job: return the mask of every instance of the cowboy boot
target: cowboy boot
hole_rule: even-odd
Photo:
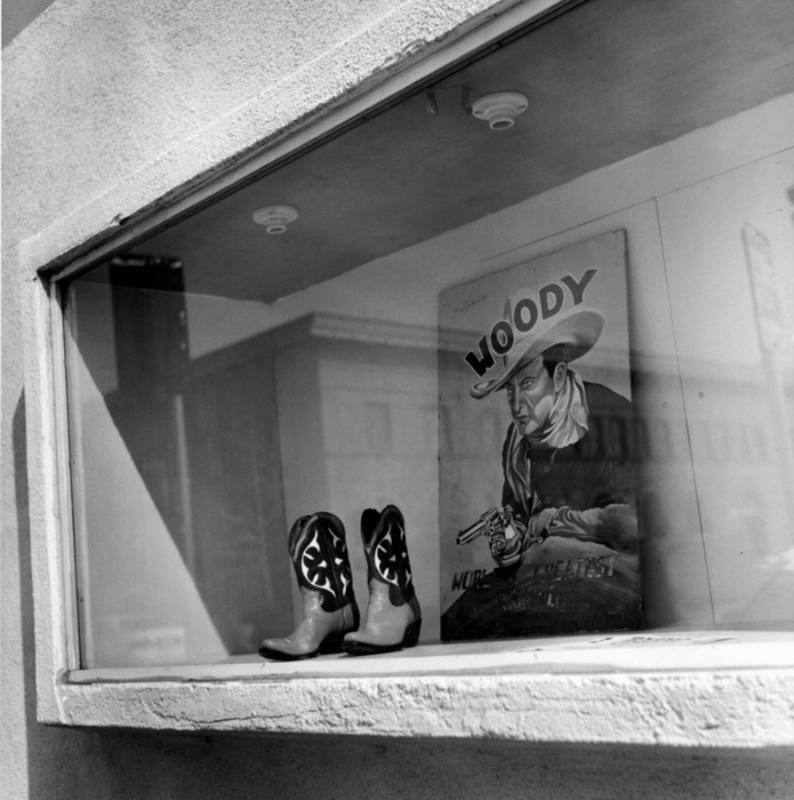
[[[379,514],[374,508],[362,512],[361,531],[368,568],[369,600],[365,623],[359,630],[344,637],[343,650],[352,655],[365,655],[392,651],[417,645],[421,626],[421,610],[414,590],[407,549],[403,516],[395,506],[389,505]]]
[[[344,526],[335,515],[324,512],[298,518],[290,532],[288,542],[289,553],[294,567],[303,603],[303,618],[294,632],[284,638],[267,638],[260,644],[259,653],[262,657],[280,660],[294,660],[310,658],[322,653],[340,652],[344,633],[356,630],[359,623],[359,612],[353,592],[352,577],[345,540]]]

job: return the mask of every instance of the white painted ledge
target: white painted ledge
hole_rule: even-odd
[[[749,747],[794,746],[794,636],[787,634],[716,632],[692,634],[657,632],[447,645],[427,645],[397,654],[359,658],[336,656],[301,662],[281,663],[241,657],[221,665],[77,671],[56,686],[60,719],[50,721],[68,725],[127,727],[155,730],[335,734],[425,737],[487,738],[539,742],[646,744],[705,747]]]

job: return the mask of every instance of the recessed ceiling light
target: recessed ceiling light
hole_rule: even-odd
[[[280,205],[262,207],[253,212],[252,218],[255,223],[264,226],[267,234],[276,235],[285,233],[289,224],[297,220],[299,213],[297,208],[290,206]]]
[[[515,124],[515,118],[527,110],[529,102],[527,96],[521,93],[504,91],[490,94],[480,97],[471,104],[471,114],[477,118],[488,122],[490,129],[495,130],[502,130],[510,128]]]

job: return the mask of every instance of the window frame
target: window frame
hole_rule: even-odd
[[[166,206],[139,211],[121,225],[52,258],[44,256],[62,234],[57,228],[21,246],[23,269],[33,278],[27,282],[26,385],[31,501],[31,528],[36,626],[37,716],[40,722],[64,725],[153,729],[366,734],[388,736],[494,736],[526,741],[653,743],[751,747],[794,744],[794,715],[790,698],[794,697],[794,636],[783,634],[654,633],[580,637],[468,647],[449,645],[419,647],[415,653],[356,660],[355,666],[320,660],[297,668],[241,659],[225,665],[91,670],[80,669],[75,554],[66,406],[62,282],[95,265],[134,242],[335,135],[442,72],[455,68],[496,42],[573,5],[565,0],[529,0],[471,28],[363,92],[343,101],[196,188],[180,190]],[[648,704],[661,703],[661,728],[648,727]],[[583,696],[597,713],[583,718],[576,713]],[[743,714],[737,713],[749,695],[764,697]]]

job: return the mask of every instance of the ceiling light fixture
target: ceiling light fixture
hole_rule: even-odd
[[[527,110],[529,103],[528,98],[520,92],[505,91],[485,95],[474,101],[471,105],[471,112],[473,116],[487,122],[491,130],[504,130],[512,127],[515,123],[515,118]]]
[[[263,207],[253,212],[252,219],[256,224],[264,226],[266,233],[273,235],[277,235],[285,233],[289,224],[298,219],[299,213],[297,208],[291,206],[281,205]]]

